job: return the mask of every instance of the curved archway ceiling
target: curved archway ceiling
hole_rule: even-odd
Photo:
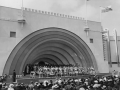
[[[39,62],[44,61],[42,62],[47,62],[49,64],[58,65],[57,62],[56,62],[53,60],[49,58],[43,57],[45,58],[39,58],[39,59],[34,61],[33,64]],[[25,68],[25,67],[24,66],[24,68]]]
[[[53,63],[60,64],[78,64],[84,67],[86,67],[95,66],[96,62],[92,62],[96,60],[95,59],[88,47],[79,37],[72,33],[66,30],[65,30],[58,28],[45,28],[47,29],[40,30],[33,33],[28,36],[19,43],[13,51],[10,56],[8,59],[8,63],[10,59],[12,63],[9,67],[11,67],[10,68],[8,72],[11,74],[14,69],[16,69],[17,73],[21,73],[26,64],[31,63],[32,63],[36,60],[44,58],[50,58],[48,59],[55,62]],[[13,52],[16,52],[16,54],[14,53]],[[13,59],[11,58],[14,57]]]
[[[40,55],[33,60],[36,60],[31,62],[31,63],[38,62],[40,60],[42,59],[40,58],[46,58],[46,57],[54,61],[58,60],[57,61],[56,64],[58,65],[59,64],[63,65],[64,64],[59,58],[54,55],[48,54],[42,54],[44,55]]]

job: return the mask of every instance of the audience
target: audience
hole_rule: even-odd
[[[89,73],[89,77],[79,78],[72,78],[73,75],[76,75],[76,73],[74,73],[73,72],[78,70],[78,72],[79,72],[78,67],[74,66],[63,66],[55,67],[57,66],[53,67],[54,66],[50,67],[44,66],[39,68],[42,68],[44,71],[44,69],[49,71],[49,69],[52,69],[54,71],[59,71],[59,67],[61,69],[63,69],[61,73],[63,73],[63,75],[71,75],[71,78],[62,79],[62,77],[57,77],[57,78],[54,82],[53,80],[47,81],[47,80],[40,82],[34,82],[32,81],[28,84],[20,83],[16,83],[6,84],[5,82],[8,76],[7,75],[1,76],[0,81],[0,90],[119,90],[120,88],[120,77],[118,75],[112,74],[114,75],[104,76],[98,76],[94,74],[90,75]],[[95,69],[91,68],[93,69],[88,69],[93,71]],[[70,69],[74,70],[71,72]],[[82,71],[83,69],[84,68],[80,69]],[[69,73],[66,72],[69,71]],[[54,73],[55,75],[57,74],[55,73]],[[78,74],[80,73],[77,73],[77,75]],[[83,72],[82,74],[84,74]]]
[[[31,81],[30,84],[19,83],[6,85],[6,83],[0,83],[0,90],[119,90],[120,88],[120,79],[117,75],[113,76],[112,75],[110,76],[90,76],[86,78],[76,78],[60,79],[62,78],[57,79],[53,82],[52,80],[48,81],[46,80],[42,82],[35,82]]]

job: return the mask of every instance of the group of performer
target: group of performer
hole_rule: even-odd
[[[30,77],[35,77],[37,74],[39,77],[43,77],[58,76],[58,77],[65,76],[74,76],[82,74],[95,74],[95,69],[93,67],[85,68],[87,67],[82,67],[78,65],[46,65],[42,66],[36,65],[29,65],[27,66],[26,67],[26,68],[24,72],[25,74],[29,74],[32,76]]]

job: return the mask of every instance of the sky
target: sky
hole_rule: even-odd
[[[86,18],[86,11],[85,4],[85,0],[23,0],[23,4],[22,4],[22,0],[0,0],[0,5],[3,6],[9,7],[16,8],[20,9],[22,6],[23,5],[23,7],[30,8],[34,9],[47,11],[70,15],[77,16],[81,17]],[[119,37],[120,35],[120,0],[88,0],[87,3],[87,19],[90,20],[100,22],[100,20],[102,24],[103,28],[107,28],[110,32],[111,37],[112,36],[114,35],[113,33],[115,28],[117,30]],[[105,13],[101,13],[101,20],[100,19],[100,6],[103,7],[111,6],[113,10]]]

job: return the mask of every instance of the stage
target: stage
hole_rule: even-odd
[[[31,77],[27,78],[23,78],[25,77],[17,79],[17,82],[22,83],[26,83],[27,84],[31,82],[29,81],[37,82],[41,82],[47,80],[48,81],[52,80],[55,81],[57,79],[61,78],[62,79],[75,78],[86,78],[90,76],[91,75],[79,75],[75,76],[68,76],[56,77],[57,76],[53,77],[44,77],[38,78],[40,77],[30,78]]]
[[[56,76],[52,77],[54,76],[50,77],[43,77],[39,78],[37,75],[35,78],[31,78],[30,75],[23,76],[19,77],[17,77],[16,82],[17,83],[21,83],[28,84],[31,82],[29,81],[37,82],[41,82],[47,80],[48,81],[52,80],[55,81],[57,79],[61,78],[62,79],[75,78],[87,78],[91,76],[95,76],[94,75],[90,75],[86,74],[87,75],[82,75],[70,76],[66,76],[58,77]],[[99,77],[103,76],[107,76],[112,74],[108,73],[98,73],[100,74],[96,74],[96,76],[101,76]],[[12,78],[8,78],[6,82],[8,83],[12,83]]]

